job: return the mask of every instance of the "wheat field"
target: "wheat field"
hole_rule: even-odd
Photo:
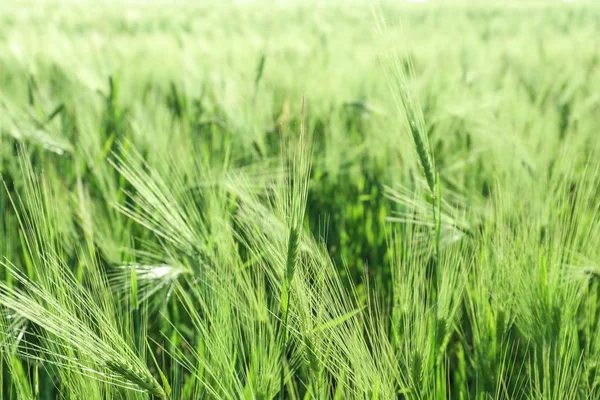
[[[0,359],[1,399],[303,399],[600,399],[600,56],[600,3],[432,1],[421,4],[388,1],[104,2],[47,1],[0,3]]]

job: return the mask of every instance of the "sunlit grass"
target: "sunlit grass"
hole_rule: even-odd
[[[600,396],[599,358],[600,182],[598,155],[600,55],[593,39],[599,35],[600,9],[591,4],[477,4],[431,1],[426,4],[372,4],[249,2],[243,5],[211,4],[115,3],[98,6],[92,14],[85,4],[47,2],[16,7],[0,6],[0,216],[0,333],[2,399],[218,399],[477,398],[592,399]]]

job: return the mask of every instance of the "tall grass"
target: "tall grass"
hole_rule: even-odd
[[[49,2],[15,8],[0,5],[0,172],[3,184],[0,193],[0,374],[2,399],[270,399],[597,398],[600,394],[598,322],[600,177],[598,160],[598,51],[589,38],[597,36],[600,11],[595,5],[418,5],[268,4],[223,5],[177,4],[169,8],[156,4],[103,5],[92,15],[80,4],[57,5]]]

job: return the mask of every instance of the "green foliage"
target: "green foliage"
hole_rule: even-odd
[[[599,35],[600,9],[592,4],[406,4],[270,3],[258,1],[245,4],[105,4],[90,13],[85,4],[44,2],[16,7],[0,4],[0,168],[3,185],[0,195],[0,399],[322,399],[490,399],[600,398],[600,280],[600,227],[599,54],[593,38]]]

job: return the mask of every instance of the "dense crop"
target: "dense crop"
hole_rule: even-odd
[[[382,398],[575,399],[600,397],[600,175],[598,157],[600,149],[600,9],[595,5],[447,3],[416,5],[305,2],[301,4],[250,2],[239,5],[115,3],[94,7],[74,3],[0,4],[0,278],[1,398],[12,399]]]

